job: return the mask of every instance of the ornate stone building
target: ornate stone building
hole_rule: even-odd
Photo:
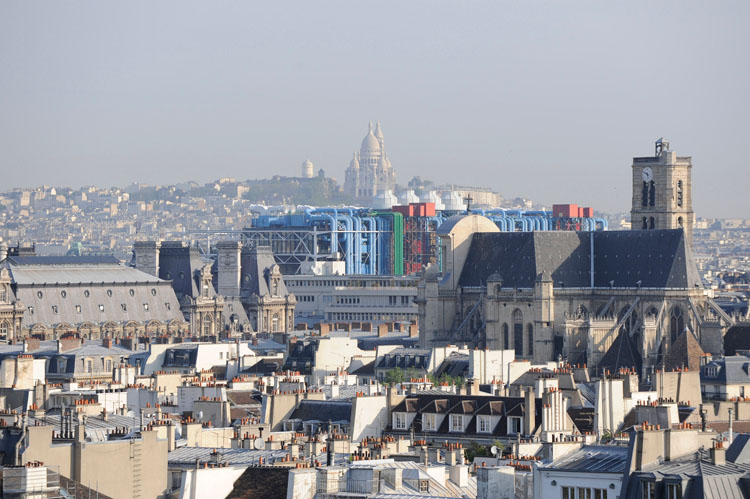
[[[170,282],[178,298],[181,312],[190,325],[190,334],[194,336],[212,336],[235,328],[235,332],[243,330],[250,330],[249,323],[239,303],[233,305],[216,292],[213,283],[212,262],[202,256],[198,248],[181,242],[167,241],[159,243],[152,241],[135,242],[134,248],[135,268]],[[242,315],[239,320],[230,323],[229,318],[233,313]]]
[[[276,332],[291,331],[294,327],[294,312],[297,298],[287,288],[279,267],[275,261],[272,250],[268,247],[243,247],[241,243],[234,241],[224,241],[217,244],[217,258],[215,265],[217,272],[217,287],[227,299],[239,300],[244,308],[252,328],[259,332]]]
[[[655,217],[678,214],[664,207],[660,213],[654,203],[655,229],[627,231],[503,233],[486,218],[476,215],[452,217],[438,229],[443,254],[439,267],[428,268],[418,290],[420,341],[424,347],[454,343],[465,343],[482,348],[515,350],[516,358],[550,361],[562,356],[572,363],[584,363],[594,370],[637,366],[645,376],[661,365],[670,349],[685,334],[692,334],[706,352],[722,353],[722,335],[733,322],[710,298],[703,287],[692,257],[687,232],[687,214],[690,210],[690,176],[681,178],[685,228],[670,229],[656,228],[657,223],[671,223]],[[674,192],[670,186],[656,193],[656,199]],[[672,171],[668,185],[674,186],[679,176]],[[675,161],[666,156],[663,164],[674,166]],[[665,158],[663,149],[657,157]]]
[[[0,267],[0,341],[13,339],[21,335],[23,317],[26,307],[16,298],[12,288],[12,282],[10,272],[7,267]]]
[[[187,331],[187,324],[182,316],[176,295],[168,282],[121,264],[113,257],[76,257],[36,256],[32,248],[12,248],[9,254],[3,247],[4,258],[0,258],[0,340],[14,341],[30,337],[42,339],[57,339],[71,335],[86,339],[125,337],[135,335],[179,334]]]
[[[370,200],[377,194],[388,190],[393,191],[395,187],[395,173],[385,150],[383,133],[379,121],[374,129],[371,121],[368,133],[362,142],[359,154],[355,153],[345,173],[345,179],[344,190],[346,194],[364,200]]]
[[[247,248],[237,241],[222,241],[216,244],[217,256],[212,260],[201,255],[197,248],[180,242],[161,242],[145,241],[136,243],[134,247],[135,266],[145,272],[152,272],[171,282],[180,301],[180,308],[190,323],[192,334],[206,336],[226,332],[231,334],[243,332],[281,332],[293,330],[294,324],[295,296],[287,290],[281,273],[270,248]]]

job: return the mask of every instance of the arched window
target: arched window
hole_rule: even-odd
[[[7,321],[3,321],[1,322],[0,323],[0,338],[7,339],[10,329],[10,325]]]
[[[680,307],[674,307],[671,312],[670,317],[670,337],[671,343],[674,343],[679,336],[683,331],[685,327],[685,323],[683,313]]]
[[[677,185],[677,190],[676,194],[677,206],[682,208],[683,204],[683,184],[682,180],[678,180]]]
[[[278,332],[279,330],[279,316],[278,314],[274,314],[272,318],[272,332]]]
[[[509,328],[507,323],[503,323],[502,329],[503,335],[503,349],[507,349],[506,350],[510,348],[509,337]]]
[[[647,230],[648,228],[648,222],[647,217],[643,217],[642,222],[642,228],[643,230]]]
[[[212,334],[213,330],[213,322],[212,318],[210,314],[206,314],[203,318],[203,335],[205,336],[209,336]]]
[[[513,313],[513,324],[514,346],[516,356],[523,356],[523,315],[520,309],[516,309]]]
[[[649,206],[655,206],[655,184],[653,180],[649,182]]]
[[[655,219],[654,217],[650,217],[649,222],[649,229],[654,229],[655,227]]]
[[[677,220],[679,227],[684,228],[683,222],[683,218],[682,217],[678,217],[678,220]]]
[[[527,332],[528,348],[527,353],[530,358],[534,355],[534,345],[533,330],[533,326],[530,322],[527,326]]]
[[[642,206],[645,206],[644,207],[648,205],[648,201],[649,189],[648,184],[645,180],[643,183],[642,192]]]

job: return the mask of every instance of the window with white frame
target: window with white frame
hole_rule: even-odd
[[[459,414],[452,414],[450,417],[450,431],[464,431],[463,424],[463,415]]]
[[[491,420],[491,416],[478,416],[478,433],[491,433],[492,429]]]
[[[522,418],[517,416],[510,416],[508,419],[508,434],[518,434],[523,433],[523,429]]]
[[[563,486],[561,489],[562,495],[561,493],[562,499],[608,499],[607,489],[600,489],[584,487]]]
[[[682,499],[682,489],[681,484],[677,483],[668,483],[666,486],[667,495],[667,499]]]
[[[407,417],[406,419],[407,414],[403,413],[393,413],[393,423],[394,429],[399,430],[403,430],[407,429]]]
[[[436,418],[436,414],[422,414],[423,431],[437,431]]]

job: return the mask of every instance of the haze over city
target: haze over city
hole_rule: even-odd
[[[344,171],[370,120],[381,120],[401,185],[416,174],[437,181],[491,186],[505,196],[527,196],[545,204],[575,200],[611,212],[628,211],[631,199],[629,180],[632,156],[652,154],[654,140],[664,135],[679,154],[693,156],[694,206],[697,216],[730,217],[748,213],[746,144],[750,67],[748,60],[750,6],[745,2],[691,2],[606,4],[595,2],[477,2],[454,4],[432,2],[214,3],[176,1],[117,4],[90,2],[5,2],[0,7],[0,110],[0,158],[6,187],[124,185],[134,181],[163,184],[230,176],[240,179],[295,174],[306,157],[343,183]]]

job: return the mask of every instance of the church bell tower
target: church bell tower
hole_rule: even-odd
[[[691,180],[692,162],[691,157],[678,156],[669,147],[669,142],[660,137],[655,144],[655,155],[646,157],[634,157],[632,167],[633,190],[631,216],[631,228],[635,230],[668,229],[676,229],[683,228],[686,240],[692,247],[692,235],[694,220],[694,214],[692,206]]]

